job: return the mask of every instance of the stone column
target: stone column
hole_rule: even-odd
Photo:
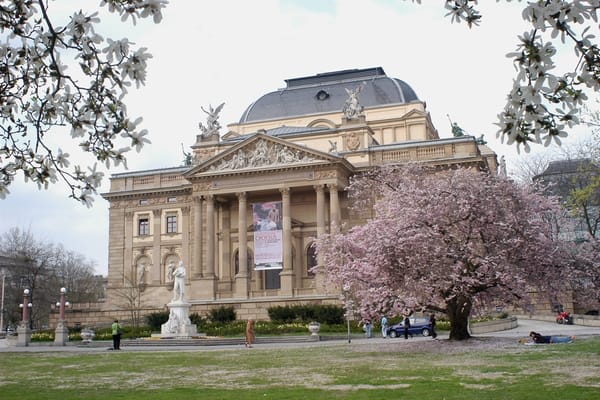
[[[151,274],[153,283],[160,283],[161,273],[160,274],[161,256],[160,248],[161,246],[161,221],[162,213],[160,209],[155,209],[157,210],[153,210],[153,238],[152,259]]]
[[[215,236],[216,235],[215,228],[215,217],[214,196],[209,194],[206,198],[207,206],[207,214],[206,218],[207,224],[207,247],[206,268],[203,275],[207,277],[211,278],[215,276]]]
[[[290,188],[283,188],[279,190],[282,194],[282,225],[283,233],[282,231],[283,239],[283,270],[280,272],[281,284],[280,294],[284,295],[293,295],[293,281],[292,258],[292,246],[291,223]]]
[[[340,226],[340,207],[339,202],[338,189],[337,184],[328,184],[330,195],[330,232],[332,232],[336,229],[339,230]]]
[[[315,186],[316,196],[316,221],[317,225],[316,229],[317,237],[321,235],[326,233],[326,216],[325,218],[326,211],[325,200],[324,185],[320,184]],[[324,275],[323,256],[317,253],[317,259],[318,271],[315,275],[315,286],[321,287],[324,281]]]
[[[192,276],[197,278],[202,276],[202,196],[193,196],[193,257]]]
[[[235,277],[236,286],[235,287],[235,293],[236,297],[247,298],[249,293],[249,276],[247,268],[247,197],[246,192],[237,193],[238,201],[238,262],[239,270]]]

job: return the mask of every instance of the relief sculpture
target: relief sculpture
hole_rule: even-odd
[[[316,159],[307,153],[297,150],[275,143],[270,143],[264,140],[258,140],[255,145],[241,149],[232,155],[223,159],[208,168],[211,171],[234,169],[254,168],[266,166],[283,165],[297,163],[314,161]]]

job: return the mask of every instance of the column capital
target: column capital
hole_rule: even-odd
[[[282,194],[283,195],[285,196],[290,194],[290,188],[288,187],[283,187],[285,188],[280,188],[279,190]]]
[[[328,187],[330,192],[333,191],[337,191],[339,186],[338,184],[334,183],[329,183],[331,184],[327,184],[327,188]]]
[[[192,200],[194,203],[201,204],[203,200],[203,196],[201,195],[193,195],[192,198]]]
[[[185,206],[181,207],[182,214],[185,216],[189,215],[190,213],[190,207],[188,206]]]
[[[152,214],[156,217],[159,217],[161,215],[161,211],[163,210],[159,209],[155,209],[151,211],[154,213]]]
[[[236,192],[236,196],[241,200],[245,200],[247,197],[247,192],[243,191],[244,192]]]
[[[325,185],[323,184],[315,184],[317,185],[313,185],[313,188],[316,190],[314,191],[320,192],[324,191]]]

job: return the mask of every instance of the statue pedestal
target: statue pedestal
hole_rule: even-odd
[[[191,323],[189,316],[189,309],[191,304],[180,301],[176,301],[166,304],[169,308],[169,320],[161,326],[161,338],[189,338],[198,335],[196,325]]]
[[[31,331],[27,325],[22,323],[17,328],[17,341],[16,346],[19,347],[27,347],[29,344],[31,337]]]
[[[55,330],[55,336],[54,343],[55,345],[64,346],[65,344],[69,339],[69,333],[65,321],[60,320],[57,325],[56,329]]]

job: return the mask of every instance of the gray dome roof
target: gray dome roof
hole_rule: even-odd
[[[366,108],[390,104],[406,103],[418,100],[417,96],[412,88],[402,80],[387,77],[384,70],[380,67],[365,69],[357,69],[323,73],[312,76],[285,80],[287,87],[264,95],[249,106],[240,119],[240,123],[291,117],[302,115],[336,112],[341,112],[348,95],[347,90],[354,89],[359,85],[364,84],[359,96],[360,104]]]

